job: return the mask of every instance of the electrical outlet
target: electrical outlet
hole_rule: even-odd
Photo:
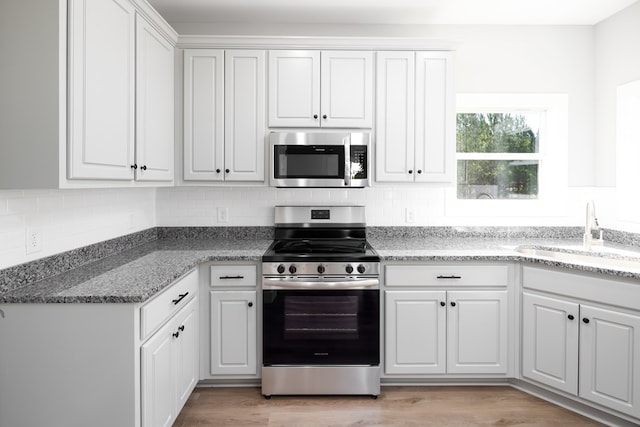
[[[224,223],[228,222],[228,208],[224,207],[218,207],[217,210],[217,222],[220,223]]]
[[[42,250],[42,231],[40,227],[30,227],[26,229],[26,238],[25,240],[26,254],[31,254]]]
[[[405,215],[405,219],[406,223],[414,223],[416,218],[416,216],[415,209],[411,208],[406,208]]]

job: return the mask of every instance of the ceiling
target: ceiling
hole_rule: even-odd
[[[180,23],[195,22],[253,24],[392,24],[434,25],[438,24],[545,25],[594,25],[639,0],[313,0],[148,0],[169,23]]]

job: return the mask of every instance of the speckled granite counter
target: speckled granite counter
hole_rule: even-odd
[[[27,273],[19,286],[0,288],[0,303],[142,303],[197,265],[209,261],[259,261],[272,240],[268,232],[260,231],[252,233],[256,238],[240,233],[243,238],[233,235],[212,233],[209,229],[190,228],[186,230],[170,229],[158,230],[158,239],[149,241],[150,236],[143,236],[146,243],[120,251],[84,265],[72,268],[65,272],[47,275],[33,279]],[[385,262],[404,261],[418,262],[477,261],[523,262],[633,279],[640,285],[640,268],[612,268],[597,262],[570,262],[517,252],[516,247],[545,248],[553,247],[570,252],[580,245],[579,229],[568,233],[549,230],[531,235],[521,231],[495,235],[497,230],[463,231],[432,229],[391,230],[386,227],[369,232],[369,240]],[[637,257],[603,252],[602,257],[629,258],[640,262],[640,248],[607,241],[607,248],[637,251]],[[17,277],[25,272],[20,268],[12,268],[7,274]],[[63,257],[41,263],[60,262]]]
[[[567,239],[549,238],[477,238],[434,237],[414,238],[378,238],[370,239],[371,243],[385,262],[402,261],[418,262],[485,261],[512,261],[549,266],[638,280],[640,286],[640,248],[609,242],[602,248],[595,248],[591,251],[582,250],[582,240],[574,238]],[[566,260],[519,252],[517,248],[539,249],[578,255],[579,260]],[[609,259],[630,261],[628,266],[611,266],[606,264]],[[636,262],[638,267],[633,266]]]
[[[144,244],[100,260],[7,292],[0,294],[0,303],[139,303],[147,300],[181,276],[200,264],[209,261],[259,261],[271,241],[262,239],[226,240],[218,239],[180,240],[167,240],[163,239]]]

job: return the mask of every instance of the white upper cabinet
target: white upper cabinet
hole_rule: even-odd
[[[264,150],[266,133],[265,100],[265,51],[257,50],[226,50],[225,55],[225,155],[225,181],[264,181]]]
[[[184,180],[200,180],[223,181],[224,148],[224,51],[209,49],[186,49],[184,53]]]
[[[68,178],[132,180],[135,176],[132,167],[134,163],[135,125],[135,8],[126,0],[71,0],[69,5],[69,97]]]
[[[173,181],[174,133],[174,48],[152,25],[138,15],[136,21],[137,33],[136,41],[137,45],[136,80],[136,146],[135,165],[136,179],[143,181]]]
[[[365,51],[285,51],[275,50],[269,52],[269,127],[317,127],[340,128],[372,128],[373,96],[373,53]]]
[[[187,49],[184,53],[184,179],[202,181],[264,181],[265,108],[265,52],[260,50],[237,50]]]
[[[453,181],[455,148],[455,114],[453,84],[453,57],[451,52],[394,52],[377,52],[376,111],[376,180],[382,182],[448,182]]]

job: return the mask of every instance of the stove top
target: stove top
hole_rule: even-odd
[[[353,262],[379,262],[380,258],[376,251],[373,249],[369,243],[363,240],[354,241],[326,240],[319,241],[303,240],[276,240],[270,246],[262,257],[262,262],[290,262],[294,261],[307,262],[332,262],[336,261]]]

